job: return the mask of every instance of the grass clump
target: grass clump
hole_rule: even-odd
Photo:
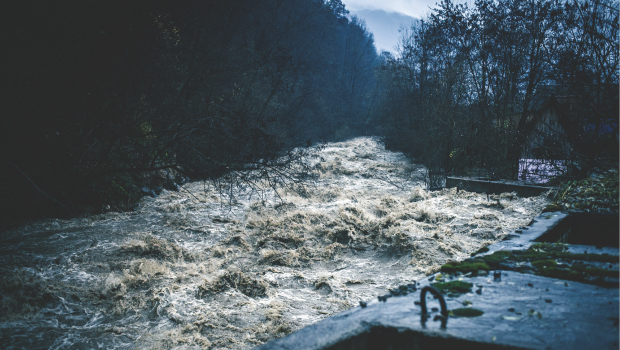
[[[472,308],[460,308],[456,309],[450,310],[450,316],[457,317],[475,317],[480,316],[485,313],[484,312],[478,309]]]
[[[459,294],[471,292],[473,285],[474,284],[466,282],[460,281],[451,281],[449,282],[442,282],[434,283],[431,285],[440,291],[440,292],[445,293]]]

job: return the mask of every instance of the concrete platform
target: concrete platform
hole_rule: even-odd
[[[482,315],[475,317],[440,317],[439,302],[427,294],[426,298],[430,317],[423,317],[420,301],[420,290],[434,281],[436,274],[417,283],[417,291],[404,296],[391,297],[384,301],[372,300],[363,308],[359,306],[305,328],[288,336],[263,345],[256,350],[381,349],[441,349],[455,347],[461,349],[556,349],[560,350],[577,349],[619,349],[619,291],[617,286],[609,288],[511,271],[491,271],[487,276],[461,277],[446,280],[460,280],[474,284],[472,290],[468,293],[445,298],[448,309],[471,308],[483,311]],[[483,256],[501,250],[526,250],[543,234],[562,229],[567,220],[568,213],[543,213],[527,226],[516,230],[507,240],[488,246],[489,250],[476,256]],[[590,253],[613,253],[618,254],[618,248],[600,248],[590,247]],[[574,246],[579,250],[588,249],[588,246]]]
[[[463,302],[470,302],[472,307],[485,312],[482,316],[469,318],[465,317],[449,317],[444,329],[439,321],[433,321],[434,316],[439,315],[439,311],[431,311],[431,318],[423,322],[421,308],[413,303],[420,298],[420,292],[401,297],[390,298],[385,302],[372,301],[366,308],[357,307],[303,329],[286,337],[270,342],[256,349],[262,350],[291,349],[305,350],[326,349],[405,349],[443,348],[447,345],[455,345],[459,348],[492,349],[618,349],[619,340],[618,325],[619,298],[617,289],[610,289],[513,272],[502,273],[501,281],[494,281],[493,277],[476,277],[463,279],[474,284],[476,290],[481,286],[481,293],[471,292],[455,298],[446,298],[448,309],[464,308]],[[440,304],[427,295],[429,308]],[[420,287],[431,283],[426,280]]]
[[[518,181],[502,180],[498,181],[482,180],[474,178],[456,177],[447,177],[446,182],[446,188],[455,188],[472,192],[495,194],[499,194],[509,192],[516,192],[519,197],[528,197],[537,196],[544,192],[551,190],[552,187],[537,186]]]
[[[559,212],[551,212],[540,215],[532,220],[529,225],[520,228],[514,231],[510,234],[504,240],[488,246],[488,251],[478,255],[489,255],[500,250],[524,250],[537,242],[535,240],[547,233],[562,229],[563,221],[568,217],[569,213]]]

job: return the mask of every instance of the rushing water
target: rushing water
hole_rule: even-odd
[[[387,151],[373,138],[359,138],[318,149],[313,165],[315,179],[303,185],[292,185],[280,190],[280,200],[270,193],[266,202],[251,193],[239,195],[235,201],[222,203],[216,191],[202,183],[187,183],[180,192],[165,192],[156,198],[145,197],[134,213],[108,213],[81,219],[37,221],[2,234],[0,241],[0,344],[6,349],[172,349],[248,349],[286,334],[386,293],[388,289],[418,280],[447,261],[464,259],[483,246],[501,239],[512,230],[529,222],[548,203],[546,197],[520,198],[511,193],[492,197],[453,189],[431,192],[423,191],[421,173],[401,154]]]

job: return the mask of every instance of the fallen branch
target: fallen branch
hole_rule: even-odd
[[[27,174],[14,164],[5,158],[4,157],[0,157],[3,160],[11,165],[19,171],[33,186],[38,192],[49,198],[62,207],[71,216],[73,216],[73,213],[60,202],[40,189],[37,184],[28,177]]]

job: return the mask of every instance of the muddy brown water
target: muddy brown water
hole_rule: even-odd
[[[164,192],[157,198],[144,197],[135,213],[110,213],[73,220],[49,220],[33,222],[2,234],[0,243],[0,341],[6,349],[249,349],[386,293],[388,289],[419,280],[450,260],[462,260],[481,247],[500,240],[514,229],[527,224],[548,202],[546,195],[522,199],[510,193],[492,196],[448,189],[430,192],[423,190],[423,168],[411,164],[402,154],[386,151],[376,139],[365,137],[328,145],[315,153],[313,164],[314,180],[280,189],[280,200],[269,191],[261,198],[254,193],[239,194],[234,201],[222,201],[214,187],[200,183],[186,184],[180,192]]]

